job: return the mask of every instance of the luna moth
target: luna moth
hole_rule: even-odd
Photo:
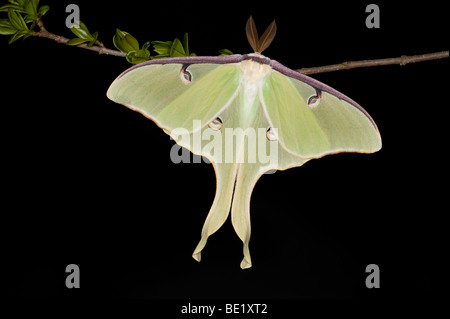
[[[127,69],[112,83],[107,93],[108,98],[142,114],[153,121],[179,144],[194,153],[207,158],[214,166],[216,177],[216,195],[201,232],[201,238],[192,256],[198,261],[209,236],[216,232],[225,222],[230,212],[233,226],[243,245],[243,259],[240,266],[244,269],[252,266],[249,247],[251,229],[250,220],[250,197],[255,184],[261,175],[270,170],[284,170],[302,165],[311,159],[341,152],[353,152],[370,153],[378,151],[381,147],[381,138],[375,122],[359,104],[336,90],[312,78],[292,70],[260,54],[271,44],[277,28],[274,20],[259,39],[253,19],[249,18],[246,28],[246,35],[255,53],[241,55],[176,57],[150,60]]]

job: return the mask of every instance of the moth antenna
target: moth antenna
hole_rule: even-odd
[[[248,41],[252,48],[253,48],[254,52],[259,54],[269,47],[273,40],[276,34],[277,27],[276,26],[275,20],[268,26],[261,37],[259,38],[257,30],[256,25],[251,15],[247,21],[246,28],[246,33]]]
[[[267,49],[272,42],[276,34],[277,27],[276,26],[275,19],[266,29],[262,36],[261,37],[258,42],[258,53],[260,53]]]
[[[259,37],[257,31],[255,23],[252,17],[253,16],[250,16],[247,22],[246,27],[246,33],[248,41],[255,53],[256,51],[257,53],[258,49]]]

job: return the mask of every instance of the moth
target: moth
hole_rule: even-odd
[[[270,170],[283,170],[302,165],[311,159],[341,152],[373,153],[381,149],[381,137],[375,122],[359,104],[336,90],[314,79],[288,68],[261,54],[271,43],[277,33],[274,20],[259,38],[252,16],[246,25],[246,34],[254,53],[241,55],[177,57],[151,60],[132,67],[122,73],[111,85],[107,93],[108,98],[142,114],[153,121],[179,144],[194,153],[207,158],[213,164],[217,181],[215,198],[202,230],[200,241],[194,251],[193,258],[199,262],[208,237],[219,229],[227,219],[230,212],[233,226],[243,245],[243,259],[240,266],[244,269],[252,266],[249,247],[251,229],[250,220],[250,199],[253,188],[261,175]],[[202,136],[200,143],[192,143],[197,137]]]

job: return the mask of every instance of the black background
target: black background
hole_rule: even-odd
[[[200,238],[201,228],[214,198],[215,178],[213,167],[207,164],[173,164],[168,154],[174,142],[153,123],[141,115],[107,99],[106,92],[111,82],[130,65],[124,59],[62,45],[47,39],[31,38],[8,45],[6,35],[0,38],[1,76],[2,186],[2,264],[7,267],[1,288],[10,296],[33,298],[129,298],[176,299],[169,307],[176,313],[187,300],[203,299],[245,302],[272,302],[276,299],[329,298],[392,298],[432,296],[441,269],[438,261],[439,221],[444,209],[440,206],[445,184],[446,124],[448,59],[402,66],[388,66],[335,72],[313,76],[359,102],[377,122],[383,141],[383,150],[371,155],[351,153],[334,155],[308,162],[302,167],[263,176],[256,185],[251,200],[252,235],[250,243],[253,265],[251,269],[241,271],[242,245],[229,220],[209,239],[199,264],[190,257]],[[82,20],[110,49],[116,27],[131,33],[140,41],[169,40],[189,32],[190,49],[198,55],[217,55],[219,49],[227,48],[236,53],[251,53],[245,34],[245,22],[252,13],[260,32],[275,18],[278,26],[277,36],[265,55],[293,69],[357,60],[392,57],[448,50],[443,2],[376,1],[381,11],[381,29],[368,29],[365,25],[367,1],[324,2],[312,1],[241,2],[97,1],[78,1]],[[41,1],[51,7],[44,20],[47,30],[69,37],[73,36],[65,26],[65,6],[73,1]],[[81,289],[65,288],[65,266],[76,263],[81,269]],[[367,289],[365,267],[373,262],[381,269],[381,289]]]

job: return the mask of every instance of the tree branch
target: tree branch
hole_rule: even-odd
[[[90,47],[86,44],[75,45],[77,47],[97,52],[100,54],[113,55],[113,56],[126,57],[126,53],[116,50],[109,49],[104,47],[103,43],[97,41],[96,45]],[[38,19],[37,24],[39,27],[40,31],[32,33],[32,36],[47,38],[63,44],[68,43],[69,39],[62,36],[57,35],[47,31],[43,24],[42,20]]]
[[[410,56],[403,55],[403,56],[395,58],[375,59],[371,60],[351,61],[331,65],[297,69],[297,71],[303,74],[308,75],[349,69],[367,67],[389,65],[398,65],[403,66],[407,64],[445,58],[449,58],[449,51],[442,51],[433,53]],[[113,56],[126,57],[126,53],[116,50],[109,49],[104,47],[103,43],[97,41],[96,45],[90,47],[85,44],[76,45],[77,47],[97,52],[100,54],[113,55]],[[48,38],[63,44],[67,43],[69,39],[52,33],[47,31],[43,24],[42,19],[36,21],[40,31],[32,33],[33,36]]]
[[[405,55],[400,57],[394,58],[378,59],[368,60],[354,61],[344,62],[340,64],[336,64],[318,67],[303,68],[296,70],[301,73],[306,75],[322,73],[342,70],[346,70],[356,68],[378,66],[398,64],[398,65],[403,66],[410,63],[446,58],[449,58],[449,51],[442,51],[433,53],[410,56]]]

